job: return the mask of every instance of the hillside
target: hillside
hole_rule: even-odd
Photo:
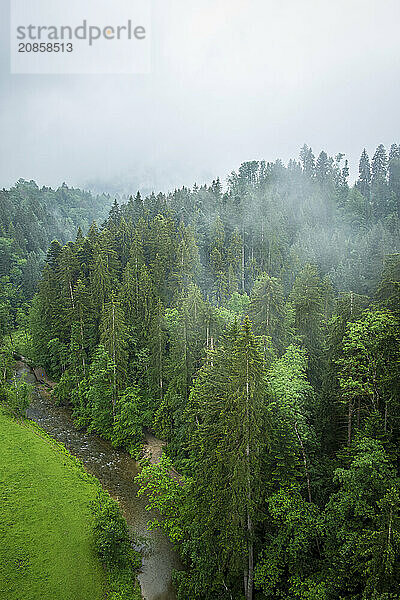
[[[59,239],[63,243],[76,238],[78,228],[87,231],[91,223],[96,220],[101,223],[106,217],[111,204],[109,196],[103,195],[93,196],[88,192],[68,187],[64,184],[56,190],[46,187],[39,188],[34,181],[19,180],[13,188],[0,191],[0,332],[4,332],[5,328],[16,325],[18,312],[23,313],[23,304],[30,300],[35,291],[44,262],[48,246],[53,239]]]

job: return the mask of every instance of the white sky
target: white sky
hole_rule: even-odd
[[[354,177],[361,149],[365,146],[371,155],[378,143],[400,142],[400,0],[153,0],[153,71],[151,75],[88,76],[9,75],[7,0],[1,0],[0,73],[0,187],[8,187],[21,177],[56,186],[65,180],[70,185],[83,185],[89,181],[129,182],[144,173],[148,179],[167,186],[188,184],[228,173],[245,160],[282,158],[284,162],[297,155],[303,142],[311,145],[316,154],[323,148],[331,155],[344,151],[350,160]]]

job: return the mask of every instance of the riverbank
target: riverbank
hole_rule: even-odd
[[[90,502],[96,498],[97,487],[82,475],[73,458],[63,454],[33,426],[17,423],[0,408],[0,533],[2,541],[0,545],[0,598],[6,600],[80,600],[84,598],[103,600],[106,588],[105,574],[94,547]]]
[[[71,412],[66,408],[55,404],[51,398],[51,390],[46,386],[38,384],[29,366],[20,362],[18,366],[18,375],[31,383],[36,384],[36,390],[28,410],[28,417],[34,421],[54,439],[62,443],[72,455],[78,458],[84,465],[87,472],[95,476],[112,497],[117,500],[128,525],[132,540],[143,555],[142,568],[138,576],[143,598],[147,600],[175,600],[176,597],[172,583],[172,570],[182,568],[179,557],[164,532],[159,529],[148,531],[147,525],[156,515],[146,510],[147,500],[137,496],[138,485],[134,481],[139,469],[138,463],[125,452],[116,450],[108,442],[96,435],[75,428],[71,418]]]

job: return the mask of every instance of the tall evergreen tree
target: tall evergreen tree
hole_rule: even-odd
[[[254,329],[257,335],[268,336],[272,339],[273,343],[277,350],[282,351],[285,344],[285,335],[284,326],[285,310],[283,290],[281,282],[276,278],[272,278],[264,272],[258,279],[253,287],[249,309],[249,314],[254,324]]]
[[[371,175],[371,168],[369,158],[365,148],[363,149],[359,163],[359,177],[357,183],[358,188],[365,198],[369,198],[370,193]]]
[[[228,575],[236,575],[237,581],[229,582],[229,586],[236,585],[241,578],[246,600],[253,600],[254,562],[256,527],[260,517],[262,494],[260,471],[262,455],[269,442],[266,434],[265,377],[263,363],[248,319],[238,332],[233,335],[225,348],[220,347],[200,373],[191,395],[191,418],[197,425],[192,434],[190,446],[195,468],[193,491],[198,512],[194,519],[194,527],[200,527],[199,516],[205,529],[208,549],[216,559],[213,587],[218,588]]]

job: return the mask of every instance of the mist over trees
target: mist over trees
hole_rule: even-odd
[[[50,242],[56,238],[63,244],[75,238],[77,228],[87,231],[93,219],[105,220],[112,202],[107,195],[94,196],[90,193],[67,187],[65,183],[56,190],[46,187],[39,188],[35,182],[20,179],[12,189],[0,191],[0,334],[23,322],[26,314],[27,304],[35,293],[41,274]]]
[[[135,454],[146,428],[167,441],[167,454],[158,466],[146,465],[139,478],[143,490],[165,518],[160,522],[180,550],[187,570],[175,573],[179,599],[209,600],[255,599],[324,600],[391,600],[400,594],[399,380],[400,182],[400,147],[394,143],[388,152],[380,145],[371,159],[362,151],[357,183],[349,187],[347,162],[342,154],[330,158],[323,150],[317,157],[305,144],[298,159],[284,163],[246,162],[230,176],[226,191],[218,179],[208,186],[182,188],[169,194],[133,195],[120,205],[116,200],[104,221],[92,223],[85,236],[80,228],[73,241],[53,240],[47,252],[45,267],[29,313],[35,359],[59,382],[54,393],[58,402],[71,406],[76,424]],[[172,463],[182,476],[180,482],[169,478]],[[14,317],[7,320],[11,331]]]

